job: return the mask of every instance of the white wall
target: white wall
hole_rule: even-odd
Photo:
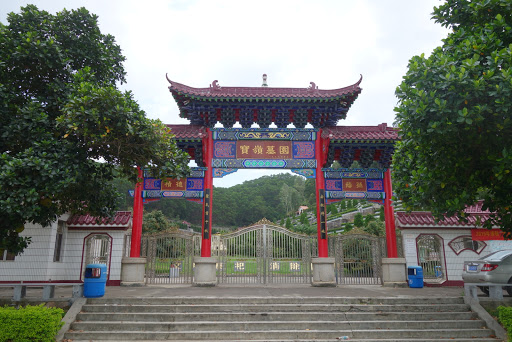
[[[47,227],[43,227],[29,223],[25,224],[25,229],[19,236],[30,236],[32,241],[22,254],[15,257],[15,261],[0,261],[0,282],[13,281],[13,282],[24,281],[78,281],[81,279],[80,274],[84,241],[85,237],[94,232],[104,232],[112,237],[111,264],[109,280],[120,280],[121,264],[125,231],[121,230],[117,231],[94,230],[78,231],[64,229],[60,262],[53,261],[57,228],[57,221]],[[68,218],[68,214],[59,219],[66,221]]]
[[[471,236],[471,229],[466,229],[403,229],[402,232],[404,248],[404,255],[408,266],[413,266],[418,265],[417,249],[416,244],[416,238],[421,234],[438,234],[443,240],[445,261],[446,263],[446,273],[448,281],[462,281],[462,274],[464,262],[477,259],[491,252],[496,249],[491,248],[492,243],[498,241],[485,241],[487,245],[480,254],[478,254],[470,250],[465,250],[457,255],[448,244],[454,239],[460,236]]]
[[[23,237],[30,236],[32,241],[22,254],[15,257],[15,261],[0,261],[0,281],[36,281],[49,280],[47,274],[48,264],[53,260],[53,256],[55,240],[55,236],[57,228],[57,222],[53,222],[50,226],[46,227],[29,223],[26,222],[24,231],[19,234]]]
[[[66,272],[62,272],[63,276],[68,276],[72,273],[74,281],[80,279],[80,271],[82,264],[82,257],[84,241],[86,237],[93,233],[106,233],[112,237],[112,242],[110,272],[109,280],[120,280],[121,264],[125,231],[93,230],[82,231],[70,230],[66,240],[66,245],[62,266],[66,268]]]

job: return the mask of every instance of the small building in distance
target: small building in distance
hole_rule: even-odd
[[[298,215],[300,215],[306,210],[310,208],[307,206],[299,206],[298,211],[295,213]]]

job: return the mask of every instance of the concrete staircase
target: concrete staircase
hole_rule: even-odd
[[[337,341],[341,340],[366,341],[497,341],[493,334],[460,298],[449,298],[396,297],[390,298],[297,297],[188,297],[148,298],[130,298],[88,299],[64,338],[74,341],[148,341],[163,340],[186,341]]]

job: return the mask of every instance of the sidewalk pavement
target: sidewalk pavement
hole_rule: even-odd
[[[460,287],[444,287],[402,288],[385,287],[378,285],[339,285],[335,287],[313,287],[308,284],[282,284],[260,285],[223,284],[213,287],[195,287],[187,283],[186,285],[150,285],[139,287],[113,286],[107,286],[105,292],[105,298],[137,297],[191,297],[200,296],[223,297],[338,297],[358,297],[362,298],[381,297],[460,297],[464,295],[464,289]],[[71,287],[57,287],[55,291],[55,299],[60,300],[71,297]],[[43,289],[27,288],[26,300],[40,300]],[[6,300],[13,297],[13,289],[8,287],[0,287],[0,299]]]
[[[395,297],[410,296],[433,297],[459,297],[464,295],[464,289],[459,287],[399,288],[384,287],[379,285],[340,285],[336,287],[314,287],[308,284],[283,284],[261,285],[222,284],[215,287],[196,287],[188,285],[153,285],[141,287],[107,287],[105,297],[182,297],[203,296],[226,297],[330,297]]]

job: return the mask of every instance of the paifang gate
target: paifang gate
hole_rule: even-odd
[[[320,286],[335,284],[334,258],[330,258],[326,220],[326,204],[346,198],[366,199],[376,201],[385,206],[386,228],[388,258],[397,258],[397,249],[393,215],[390,165],[395,142],[398,138],[397,129],[381,124],[377,126],[337,126],[338,121],[345,118],[349,108],[361,92],[360,84],[363,78],[351,86],[330,90],[321,90],[311,81],[309,88],[277,88],[267,87],[265,74],[263,84],[259,87],[221,87],[216,80],[208,88],[194,88],[169,80],[169,89],[178,105],[181,117],[190,120],[190,125],[168,125],[178,146],[189,154],[199,167],[194,169],[187,179],[153,179],[141,171],[139,175],[143,180],[135,189],[133,230],[130,257],[139,257],[143,206],[144,201],[160,198],[183,198],[200,202],[203,206],[203,219],[200,257],[195,257],[194,282],[198,285],[214,285],[216,281],[216,270],[219,261],[212,253],[212,242],[211,229],[215,213],[213,206],[213,177],[222,177],[241,169],[265,168],[270,169],[289,169],[298,174],[315,179],[317,211],[317,253],[311,258],[313,283]],[[344,169],[333,170],[329,167],[336,159]],[[363,169],[353,170],[349,167],[357,160]],[[375,161],[379,169],[368,169]],[[232,128],[237,122],[242,128]],[[260,128],[251,128],[256,123]],[[278,128],[269,128],[272,123]],[[305,128],[308,123],[313,128]]]

